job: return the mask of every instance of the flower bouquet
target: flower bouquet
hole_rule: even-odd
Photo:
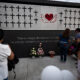
[[[37,54],[35,48],[33,48],[32,47],[31,52],[32,57],[35,57]]]

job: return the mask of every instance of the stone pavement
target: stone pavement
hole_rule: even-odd
[[[61,70],[66,69],[71,71],[74,75],[75,76],[77,76],[77,70],[76,66],[75,61],[71,56],[68,56],[68,59],[66,63],[64,63],[60,62],[60,57],[58,56],[56,56],[52,58],[48,57],[36,58],[23,58],[25,59],[21,58],[20,60],[18,64],[17,64],[15,69],[16,73],[16,79],[14,80],[40,80],[40,77],[42,76],[40,76],[43,69],[44,68],[47,66],[52,65],[54,65],[60,68]],[[9,73],[9,80],[13,80],[14,74],[12,71],[10,72]]]

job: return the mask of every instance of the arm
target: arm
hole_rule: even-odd
[[[14,58],[14,54],[10,47],[9,45],[9,47],[11,51],[10,57],[9,55],[8,58],[9,60],[13,60]]]
[[[59,40],[60,40],[60,39],[59,35],[58,37],[55,38]]]

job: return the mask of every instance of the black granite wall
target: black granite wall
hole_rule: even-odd
[[[45,55],[48,55],[48,51],[51,50],[53,50],[57,53],[55,54],[59,54],[58,45],[57,46],[58,40],[57,38],[60,33],[62,33],[61,29],[60,31],[58,30],[11,30],[13,31],[9,30],[11,31],[5,31],[5,38],[4,36],[5,40],[4,38],[5,41],[3,42],[10,44],[10,45],[12,48],[14,52],[17,56],[21,58],[24,57],[29,57],[30,52],[31,48],[35,47],[37,51],[38,45],[41,41],[43,44],[43,48],[45,52]],[[74,36],[74,31],[71,31],[71,36]]]

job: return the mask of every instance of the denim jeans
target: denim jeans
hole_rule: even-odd
[[[61,61],[64,61],[64,63],[67,59],[68,48],[68,44],[60,44],[60,57]]]
[[[7,78],[3,80],[8,80],[8,78]]]

